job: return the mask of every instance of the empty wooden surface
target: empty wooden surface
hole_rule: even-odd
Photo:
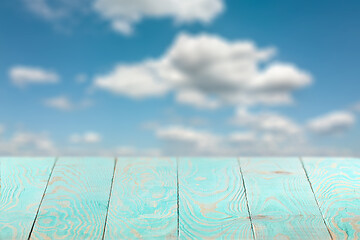
[[[305,158],[303,161],[322,213],[327,224],[334,239],[360,239],[360,159],[323,158],[321,159]]]
[[[117,161],[113,188],[111,198],[105,236],[106,239],[177,239],[177,172],[176,159],[169,158],[165,159],[137,158],[138,159],[120,158]]]
[[[52,169],[56,158],[46,158],[42,159],[30,158],[1,158],[0,163],[0,239],[27,239],[30,232],[43,195]]]
[[[238,163],[236,158],[222,159],[212,159],[206,158],[198,159],[184,158],[179,160],[179,193],[180,209],[179,213],[180,219],[179,231],[180,235],[180,239],[252,239],[251,225],[250,223],[243,184]]]
[[[0,239],[58,239],[255,239],[360,239],[360,159],[304,158],[160,158],[59,158],[55,162],[55,158],[0,158]]]
[[[330,239],[330,236],[325,225],[305,173],[298,158],[252,158],[250,159],[240,158],[241,167],[245,183],[254,232],[257,239]]]
[[[114,159],[98,158],[86,158],[82,159],[70,158],[60,158],[56,164],[50,180],[31,235],[31,239],[101,239],[103,234],[108,205],[109,197],[114,169]]]

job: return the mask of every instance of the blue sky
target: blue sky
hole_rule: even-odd
[[[0,155],[207,155],[359,155],[360,129],[358,120],[360,109],[358,55],[360,51],[360,3],[356,1],[297,1],[201,0],[183,1],[147,0],[128,1],[124,0],[8,0],[0,2]]]

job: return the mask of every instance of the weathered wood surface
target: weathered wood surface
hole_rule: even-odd
[[[305,173],[302,167],[300,160],[296,158],[240,158],[240,163],[244,179],[253,227],[256,239],[330,239],[330,236],[325,225]]]
[[[105,239],[177,239],[177,172],[176,159],[168,158],[161,159],[141,158],[119,158],[117,161],[114,181],[109,210],[105,235]]]
[[[360,159],[306,158],[302,160],[298,158],[169,158],[119,158],[115,164],[115,158],[60,158],[56,162],[54,158],[0,158],[0,239],[54,239],[249,239],[331,239],[360,239]]]
[[[103,235],[105,220],[107,212],[110,192],[114,169],[114,159],[98,158],[85,158],[81,159],[71,158],[60,158],[57,162],[50,180],[31,235],[31,239],[101,239]]]
[[[0,161],[0,239],[26,239],[28,238],[41,201],[52,169],[56,158],[46,158],[42,159],[32,158],[1,158]]]
[[[305,158],[303,162],[322,213],[329,228],[333,239],[360,239],[360,159],[322,158],[323,159]]]
[[[199,159],[183,158],[178,160],[179,168],[179,199],[180,203],[179,216],[180,220],[179,229],[180,239],[252,239],[252,235],[251,228],[243,185],[238,162],[236,158],[224,159],[211,159],[207,158]]]

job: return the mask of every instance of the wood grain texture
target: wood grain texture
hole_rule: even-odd
[[[214,159],[206,158],[200,159],[183,158],[179,160],[179,192],[180,198],[179,221],[179,227],[180,239],[252,239],[251,225],[248,213],[244,189],[238,162],[236,158],[220,159]]]
[[[110,202],[109,211],[105,235],[105,239],[177,239],[177,171],[176,160],[171,158],[155,159],[157,158],[119,158],[116,165],[116,169],[112,194]]]
[[[55,158],[44,158],[40,159],[36,158],[1,158],[0,161],[0,239],[27,239],[29,235],[49,178],[52,169],[55,161]]]
[[[102,158],[84,158],[80,159],[72,158],[60,158],[55,167],[39,212],[31,237],[31,239],[101,239],[103,234],[107,209],[114,168],[114,159]]]
[[[305,168],[317,199],[321,210],[333,238],[334,239],[360,239],[360,159],[323,158],[320,159],[308,158],[303,159]]]
[[[246,188],[250,211],[255,235],[256,239],[330,239],[330,236],[325,225],[305,173],[302,167],[300,160],[296,158],[240,158],[240,163]]]

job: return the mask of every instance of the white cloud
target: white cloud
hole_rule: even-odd
[[[350,128],[354,125],[356,120],[354,115],[352,113],[344,111],[335,111],[337,112],[332,112],[322,116],[313,119],[309,121],[307,125],[309,130],[313,132],[313,133],[325,135],[337,134],[342,133]]]
[[[29,11],[43,19],[48,21],[57,23],[60,21],[71,19],[75,14],[78,15],[85,12],[88,12],[90,3],[93,1],[91,0],[23,0],[26,6]]]
[[[53,8],[51,7],[46,0],[24,0],[25,3],[30,11],[39,16],[43,18],[48,20],[52,20],[64,17],[64,15],[67,13],[63,10],[65,9]]]
[[[138,156],[151,157],[160,156],[162,155],[162,151],[158,149],[141,149],[131,146],[120,146],[115,149],[115,152],[116,156],[122,157],[129,156],[135,156],[140,157]]]
[[[178,36],[174,43],[163,56],[158,59],[151,59],[133,65],[119,64],[111,73],[96,77],[94,83],[95,87],[121,95],[137,98],[160,96],[173,91],[178,102],[201,108],[213,109],[225,104],[244,105],[262,104],[267,105],[288,104],[293,101],[292,96],[293,91],[308,86],[313,81],[310,74],[289,63],[269,62],[276,51],[272,48],[258,49],[254,43],[249,41],[228,41],[218,36],[205,34],[194,36],[183,33]]]
[[[324,148],[313,145],[301,138],[291,135],[280,134],[275,132],[263,131],[237,131],[224,135],[216,134],[212,132],[202,130],[178,125],[176,126],[159,127],[155,132],[156,136],[163,142],[163,150],[166,155],[177,156],[251,156],[304,156],[308,155],[317,156],[332,155],[330,156],[350,155],[351,151],[345,149],[329,148]]]
[[[198,130],[181,126],[168,126],[170,127],[158,128],[155,135],[165,143],[165,148],[167,153],[174,154],[184,155],[188,155],[215,154],[219,154],[219,143],[221,142],[221,138],[209,132]]]
[[[78,144],[84,143],[88,144],[92,144],[101,142],[102,138],[101,135],[95,132],[87,132],[83,134],[74,134],[70,136],[69,140],[71,143]]]
[[[356,112],[360,112],[360,102],[359,102],[355,104],[354,104],[351,109]]]
[[[29,84],[54,84],[59,82],[60,77],[55,73],[51,71],[45,70],[40,68],[23,66],[16,66],[9,70],[9,75],[13,84],[14,84],[21,87],[25,86]]]
[[[188,24],[197,22],[207,24],[213,21],[224,9],[224,0],[134,0],[132,1],[128,0],[23,0],[28,10],[39,17],[58,26],[65,23],[71,26],[75,23],[74,19],[80,15],[87,15],[92,12],[97,13],[102,19],[109,21],[113,30],[124,35],[131,35],[134,31],[134,25],[145,19],[151,18],[155,19],[164,18],[172,19],[177,25],[182,24]]]
[[[291,64],[284,64],[274,63],[267,68],[261,73],[257,77],[252,84],[252,88],[259,90],[264,89],[264,91],[273,91],[277,92],[293,90],[309,85],[311,82],[311,77],[308,73],[301,71]]]
[[[111,21],[113,29],[123,34],[128,35],[133,32],[133,25],[141,21],[146,18],[170,18],[175,19],[176,23],[180,24],[196,22],[209,23],[224,10],[224,5],[222,0],[144,0],[138,0],[134,1],[124,0],[96,0],[94,4],[94,9],[105,19]]]
[[[96,87],[104,89],[117,94],[123,95],[134,98],[140,98],[163,95],[168,91],[168,85],[157,76],[158,74],[153,62],[147,62],[141,65],[129,66],[124,66],[120,65],[112,72],[106,75],[97,77],[95,81]]]
[[[247,109],[243,108],[239,108],[236,112],[235,116],[232,120],[233,123],[240,126],[250,127],[254,130],[290,135],[301,134],[303,129],[296,123],[289,118],[280,114],[272,112],[263,112],[256,114],[250,113]]]
[[[133,34],[134,30],[131,23],[124,21],[117,20],[112,22],[112,28],[113,30],[122,34],[126,36],[129,36]]]
[[[75,79],[76,83],[81,84],[86,82],[88,78],[86,74],[79,74],[75,76]]]
[[[60,110],[65,111],[70,111],[79,109],[83,109],[88,107],[92,105],[92,102],[89,100],[83,100],[78,103],[73,102],[65,96],[58,96],[60,97],[49,98],[51,99],[46,99],[44,102],[45,106],[46,106]]]
[[[57,153],[57,149],[53,141],[49,138],[48,134],[44,133],[36,133],[25,131],[19,131],[14,133],[12,137],[8,139],[0,139],[0,154],[5,155],[12,155],[23,156],[32,155],[36,156],[53,155]]]
[[[4,126],[0,124],[0,137],[5,131],[5,127]]]
[[[254,132],[235,132],[231,134],[230,133],[229,139],[231,142],[243,144],[249,143],[253,143],[256,142],[257,138],[256,133]]]
[[[219,101],[215,99],[206,98],[208,97],[202,93],[198,91],[190,90],[185,90],[183,91],[179,91],[176,96],[176,101],[183,104],[192,105],[199,108],[210,109],[215,109],[219,107],[220,105]]]
[[[57,98],[53,98],[45,100],[44,103],[46,106],[62,110],[72,110],[73,108],[73,103],[71,103],[69,99],[65,97],[55,97]]]

